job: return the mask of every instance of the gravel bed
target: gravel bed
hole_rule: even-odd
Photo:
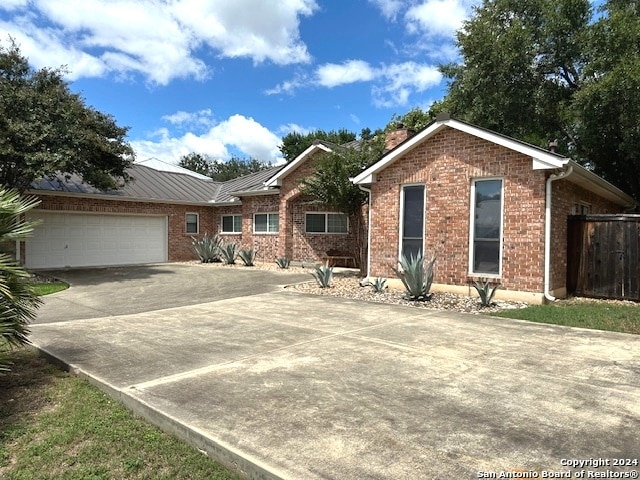
[[[356,270],[346,269],[335,269],[332,285],[328,288],[320,288],[309,272],[314,270],[310,267],[305,268],[293,266],[285,270],[281,269],[274,263],[258,263],[253,267],[245,267],[240,260],[236,265],[227,265],[220,263],[202,264],[198,262],[184,262],[208,268],[252,268],[284,272],[309,273],[310,281],[291,285],[285,287],[289,290],[312,294],[333,296],[378,303],[403,305],[421,308],[452,311],[477,314],[484,314],[509,309],[525,308],[529,305],[524,302],[503,301],[497,300],[489,307],[482,307],[478,298],[458,295],[450,293],[442,293],[434,292],[430,300],[425,302],[407,300],[403,291],[388,288],[384,292],[376,293],[371,286],[362,287],[359,283],[361,279]]]

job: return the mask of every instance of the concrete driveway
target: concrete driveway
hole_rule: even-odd
[[[194,266],[165,265],[151,268],[155,273],[138,277],[123,270],[126,282],[100,281],[102,275],[74,276],[73,288],[47,298],[38,323],[32,326],[32,340],[40,348],[88,378],[155,423],[182,436],[201,449],[255,478],[330,479],[438,479],[499,478],[500,472],[537,473],[538,478],[568,472],[567,460],[640,458],[640,337],[577,329],[300,294],[276,287],[296,278],[274,272],[210,269]],[[171,309],[146,283],[161,278],[162,288],[181,290],[187,278],[194,279],[205,293],[223,277],[229,289],[195,303],[177,297]],[[600,473],[638,470],[633,466],[609,466],[573,469]],[[256,284],[267,272],[276,277],[262,294]],[[74,304],[96,312],[95,316],[75,315]],[[107,290],[120,305],[96,299]],[[155,300],[139,306],[144,289]],[[62,317],[66,301],[68,322]]]

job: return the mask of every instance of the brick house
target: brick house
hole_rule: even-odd
[[[117,190],[104,191],[93,188],[76,176],[61,176],[36,182],[28,193],[39,198],[41,204],[27,216],[40,222],[33,235],[17,249],[19,258],[28,268],[37,269],[140,264],[191,260],[195,258],[191,245],[192,237],[207,234],[219,234],[227,242],[236,242],[245,247],[253,246],[257,252],[257,260],[267,262],[283,256],[303,262],[317,262],[322,260],[328,250],[350,251],[355,248],[354,236],[344,214],[314,205],[299,192],[298,182],[313,171],[318,155],[337,147],[327,142],[317,142],[286,166],[275,167],[226,182],[215,182],[209,178],[157,160],[151,160],[135,164],[129,171],[134,181]]]
[[[395,277],[393,270],[402,254],[409,255],[418,251],[437,256],[433,290],[472,294],[471,282],[485,278],[502,286],[496,297],[519,299],[535,303],[566,295],[567,245],[567,217],[572,214],[597,213],[618,213],[635,206],[634,200],[620,190],[566,157],[451,118],[444,113],[421,132],[398,131],[388,138],[388,151],[380,160],[354,178],[352,182],[370,192],[368,247],[368,277]]]

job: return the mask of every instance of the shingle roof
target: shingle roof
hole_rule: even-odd
[[[59,174],[52,178],[47,178],[32,183],[31,188],[36,193],[66,193],[92,196],[93,195],[131,200],[202,204],[233,203],[234,192],[241,196],[252,194],[277,193],[278,189],[266,189],[264,182],[277,173],[283,166],[272,167],[265,170],[247,175],[225,182],[217,182],[188,174],[169,171],[162,171],[143,165],[135,164],[127,170],[133,180],[117,190],[104,190],[98,189],[84,182],[80,176]]]

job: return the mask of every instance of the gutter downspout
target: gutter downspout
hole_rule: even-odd
[[[371,193],[371,189],[358,185],[359,189],[363,191],[368,193],[368,214],[367,237],[367,280],[370,276],[371,260],[371,202],[372,198]]]
[[[557,298],[550,294],[550,274],[551,234],[552,204],[552,182],[562,179],[566,179],[573,171],[573,167],[569,166],[567,170],[562,171],[556,174],[551,174],[546,182],[545,222],[545,239],[544,262],[544,298],[552,303]]]

